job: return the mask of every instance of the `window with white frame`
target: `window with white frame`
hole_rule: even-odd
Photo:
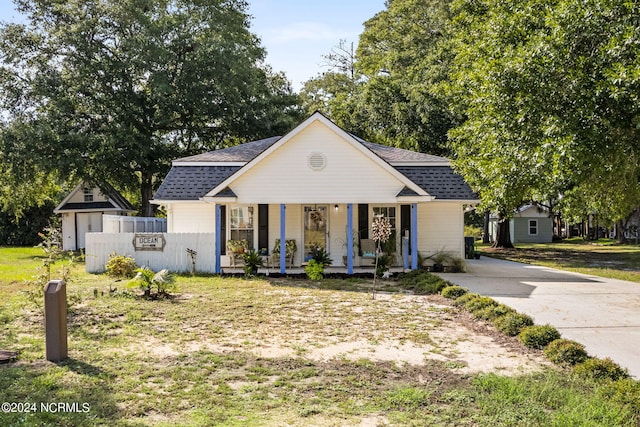
[[[382,245],[382,251],[389,253],[396,253],[396,244],[397,240],[396,235],[396,207],[392,206],[380,206],[378,207],[373,207],[373,217],[380,216],[384,217],[389,219],[391,226],[391,235],[388,241]]]
[[[93,189],[88,187],[83,187],[84,202],[93,202],[94,198],[93,191]]]
[[[229,240],[247,240],[249,248],[254,248],[254,206],[241,206],[231,208],[230,213]]]
[[[538,235],[538,220],[534,219],[529,219],[528,222],[528,234],[533,236]]]

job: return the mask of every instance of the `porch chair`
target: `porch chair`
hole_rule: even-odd
[[[360,243],[360,247],[362,252],[361,258],[362,260],[361,264],[364,266],[373,265],[375,264],[376,251],[376,247],[374,239],[361,239]]]
[[[294,265],[294,257],[297,250],[296,239],[287,239],[285,242],[285,266],[289,268]],[[276,239],[273,251],[270,260],[270,264],[275,267],[280,265],[280,239]]]
[[[245,252],[248,252],[248,242],[245,238],[240,240],[227,240],[227,254],[229,255],[230,263],[230,267],[234,268],[244,266],[244,259],[243,257]]]

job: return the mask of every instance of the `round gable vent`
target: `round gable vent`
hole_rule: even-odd
[[[314,152],[309,155],[308,160],[308,166],[313,170],[318,171],[323,169],[326,165],[326,158],[324,154],[318,152]]]

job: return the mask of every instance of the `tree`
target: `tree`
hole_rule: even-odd
[[[561,200],[560,206],[576,206],[578,197],[583,209],[605,210],[613,221],[625,217],[640,199],[638,157],[640,153],[637,124],[639,120],[638,83],[640,33],[636,32],[638,11],[633,3],[618,1],[605,2],[568,0],[492,0],[481,2],[461,0],[454,3],[456,53],[455,70],[451,77],[451,96],[458,101],[456,106],[466,117],[465,122],[451,133],[455,155],[455,165],[481,197],[484,207],[497,212],[501,218],[508,219],[519,204],[526,200],[551,201]]]
[[[9,149],[22,148],[14,154],[24,159],[38,152],[38,168],[46,173],[61,170],[95,182],[109,180],[120,187],[139,188],[144,216],[153,214],[149,201],[172,159],[246,140],[285,133],[299,118],[297,100],[284,76],[263,66],[264,52],[257,37],[250,33],[246,2],[242,0],[219,0],[204,2],[192,0],[91,0],[80,2],[63,2],[52,0],[16,0],[18,10],[27,16],[28,25],[4,24],[0,30],[0,53],[3,63],[0,72],[0,104],[7,122],[21,134],[36,135],[35,139],[15,141],[17,145],[0,149],[4,154]]]
[[[369,124],[369,138],[383,143],[434,154],[448,154],[447,133],[458,121],[448,107],[440,86],[447,78],[452,57],[449,49],[450,33],[450,0],[394,0],[387,3],[387,9],[380,12],[366,22],[358,44],[356,69],[367,77],[360,106]]]
[[[343,40],[324,58],[330,71],[307,81],[301,95],[304,107],[311,111],[319,109],[333,119],[338,125],[363,138],[373,142],[435,154],[447,154],[447,133],[457,120],[447,106],[440,85],[446,78],[451,57],[448,46],[449,36],[449,0],[394,0],[387,3],[387,9],[377,14],[366,22],[354,56],[353,47]]]

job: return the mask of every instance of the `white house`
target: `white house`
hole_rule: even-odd
[[[166,207],[168,233],[213,233],[215,237],[215,272],[234,263],[229,243],[242,241],[274,262],[284,274],[291,261],[296,267],[306,262],[313,247],[326,249],[336,266],[344,264],[348,272],[363,262],[363,242],[370,241],[372,219],[378,215],[389,217],[393,228],[390,251],[395,252],[397,264],[417,269],[418,254],[427,255],[444,250],[464,258],[464,206],[480,202],[462,177],[453,171],[448,160],[441,157],[370,143],[346,132],[317,111],[285,136],[265,139],[176,160],[151,202]],[[287,242],[295,242],[292,260],[287,257]]]
[[[131,204],[117,191],[109,185],[105,184],[102,186],[106,195],[96,186],[81,182],[74,188],[54,210],[54,213],[62,215],[63,250],[74,250],[85,248],[85,234],[91,232],[101,232],[103,228],[103,215],[107,214],[114,215],[127,215],[135,211]]]

